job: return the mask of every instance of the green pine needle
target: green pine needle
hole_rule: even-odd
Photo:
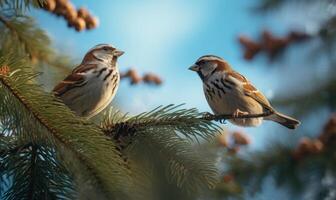
[[[74,115],[61,101],[56,99],[50,94],[44,92],[41,87],[34,83],[33,79],[36,75],[26,68],[28,62],[23,59],[10,57],[6,58],[2,57],[0,60],[0,66],[9,66],[11,72],[6,76],[0,75],[0,123],[12,129],[11,135],[19,137],[25,140],[37,141],[42,140],[55,146],[60,155],[64,159],[64,163],[68,168],[78,179],[85,183],[94,184],[109,197],[123,197],[131,195],[130,191],[132,187],[132,183],[129,170],[127,169],[116,148],[115,144],[105,137],[98,127]]]

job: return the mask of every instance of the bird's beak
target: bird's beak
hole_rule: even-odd
[[[189,66],[189,70],[197,72],[199,71],[199,66],[195,64],[193,65],[190,67]]]
[[[113,53],[114,56],[119,57],[123,55],[124,53],[124,51],[119,50],[115,50]]]

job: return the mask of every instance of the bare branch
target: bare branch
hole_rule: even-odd
[[[273,111],[265,111],[267,112],[256,114],[244,114],[236,116],[237,115],[232,114],[228,114],[214,115],[210,113],[204,113],[203,117],[201,119],[207,120],[210,121],[218,121],[230,119],[248,119],[253,118],[266,117],[271,115],[275,112]]]

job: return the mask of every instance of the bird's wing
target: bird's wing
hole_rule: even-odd
[[[73,69],[72,73],[83,73],[93,69],[96,69],[97,68],[97,64],[82,64]]]
[[[61,96],[62,95],[66,92],[74,88],[79,87],[80,87],[86,84],[85,78],[83,74],[84,73],[90,70],[97,68],[97,65],[95,64],[82,64],[73,69],[72,73],[69,75],[62,81],[58,84],[57,84],[53,90],[57,96]]]
[[[228,75],[231,76],[236,79],[242,83],[243,89],[244,94],[250,97],[259,103],[266,109],[273,111],[273,109],[266,97],[259,91],[242,75],[234,71],[230,72],[228,72]]]
[[[71,73],[73,74],[68,75],[65,79],[58,84],[57,84],[53,90],[57,96],[61,96],[62,95],[66,92],[74,88],[79,87],[80,87],[86,84],[86,82],[84,76],[80,74],[76,73]]]

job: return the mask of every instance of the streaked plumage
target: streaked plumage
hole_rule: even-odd
[[[66,77],[62,82],[55,86],[54,91],[55,95],[62,99],[65,104],[79,116],[87,117],[91,117],[97,114],[107,107],[114,97],[118,88],[120,79],[119,70],[117,64],[118,57],[122,55],[123,52],[110,45],[105,44],[101,44],[92,48],[84,57],[81,64],[73,70],[71,74]]]
[[[262,123],[263,119],[277,122],[288,128],[293,129],[297,127],[300,123],[299,121],[275,111],[265,96],[259,91],[242,75],[232,69],[228,63],[218,56],[208,55],[199,58],[193,66],[188,69],[196,71],[202,80],[204,92],[209,105],[215,114],[227,114],[234,113],[238,115],[241,114],[259,114],[268,111],[274,111],[274,114],[264,118],[236,119],[228,120],[236,125],[245,126],[257,126]]]

